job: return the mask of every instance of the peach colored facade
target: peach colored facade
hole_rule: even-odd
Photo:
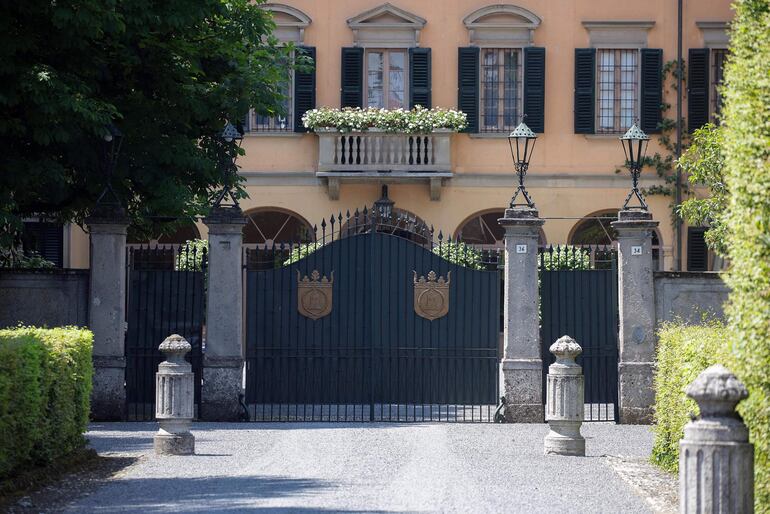
[[[638,2],[611,0],[517,0],[515,5],[537,16],[541,22],[532,31],[530,45],[546,48],[544,130],[538,137],[526,184],[545,222],[544,231],[548,244],[567,243],[572,229],[582,217],[621,206],[631,184],[627,173],[616,174],[624,159],[617,135],[575,135],[573,124],[573,92],[575,85],[575,49],[592,47],[602,37],[583,22],[629,22],[633,28],[648,22],[643,29],[634,28],[631,32],[645,32],[646,47],[663,49],[663,63],[677,59],[677,1],[653,0]],[[313,224],[333,213],[370,205],[380,196],[380,181],[375,178],[340,182],[338,199],[329,194],[326,179],[316,176],[318,165],[318,138],[314,133],[246,134],[243,145],[247,154],[238,161],[250,197],[241,203],[244,211],[274,207],[289,210]],[[396,207],[410,211],[446,233],[455,233],[464,221],[479,213],[507,207],[516,184],[506,135],[453,134],[451,148],[451,177],[443,180],[439,200],[432,200],[428,183],[390,183],[390,196]],[[491,4],[488,0],[393,0],[393,6],[425,20],[416,37],[419,47],[432,49],[432,106],[458,107],[458,47],[472,46],[472,35],[462,20],[475,11]],[[316,106],[340,107],[341,48],[356,46],[356,35],[346,21],[383,4],[380,0],[282,0],[283,4],[302,12],[311,21],[302,29],[303,45],[316,48]],[[714,35],[703,22],[728,22],[732,17],[729,0],[700,0],[685,2],[683,25],[683,54],[686,60],[688,49],[708,46]],[[647,198],[654,217],[660,221],[659,235],[664,270],[674,267],[675,247],[669,197],[651,196]],[[70,267],[87,267],[88,237],[75,227],[69,234]],[[672,105],[666,116],[675,117],[675,94],[668,80],[664,89],[664,100]],[[642,176],[643,187],[658,183],[653,171],[645,170]],[[653,135],[648,154],[659,148]],[[290,19],[281,11],[275,15],[283,21]],[[205,226],[198,223],[202,237],[206,236]],[[609,36],[622,38],[621,31]],[[377,18],[370,23],[376,31]]]

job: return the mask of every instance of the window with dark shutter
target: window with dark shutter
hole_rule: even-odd
[[[23,226],[22,239],[23,248],[25,254],[29,255],[36,253],[45,259],[52,262],[58,267],[63,267],[63,225],[49,222],[24,222]]]
[[[540,133],[544,133],[544,108],[545,86],[545,48],[539,47],[527,47],[524,51],[524,87],[523,110],[527,117],[525,122],[533,132]]]
[[[688,227],[687,242],[687,267],[688,271],[708,271],[708,248],[705,239],[705,233],[707,229],[703,227]]]
[[[480,52],[478,47],[462,47],[458,49],[458,109],[466,114],[467,118],[467,126],[464,132],[475,133],[479,131],[479,56]]]
[[[364,52],[363,48],[357,47],[348,47],[342,48],[341,55],[341,107],[363,107],[363,58]]]
[[[409,48],[409,54],[410,60],[409,64],[410,68],[409,73],[410,84],[409,99],[409,104],[410,108],[420,105],[426,108],[431,108],[431,48]]]
[[[647,133],[659,133],[660,129],[659,125],[662,120],[662,81],[663,51],[660,49],[641,49],[641,94],[640,117],[640,128]]]
[[[594,109],[595,101],[595,80],[596,58],[596,50],[592,48],[575,49],[575,78],[574,101],[574,132],[577,134],[593,134],[595,131],[595,113]]]
[[[688,99],[687,103],[688,115],[688,129],[691,133],[708,122],[709,104],[709,49],[706,48],[702,49],[689,49],[688,56],[687,71]]]
[[[313,47],[298,47],[296,50],[297,54],[306,56],[312,59],[312,69],[305,71],[295,70],[294,87],[294,132],[307,132],[307,129],[303,126],[302,117],[305,112],[314,108],[316,101],[316,49]]]

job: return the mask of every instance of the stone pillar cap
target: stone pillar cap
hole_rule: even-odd
[[[631,228],[649,228],[657,226],[660,222],[653,220],[652,215],[649,211],[634,209],[619,210],[618,216],[618,220],[611,222],[612,226],[618,229]]]
[[[159,350],[168,356],[183,356],[191,350],[192,348],[189,342],[183,337],[177,334],[172,334],[165,339],[159,346]]]
[[[736,405],[748,396],[748,392],[744,384],[731,372],[721,364],[717,364],[705,369],[685,390],[685,394],[697,402],[701,413],[701,417],[710,417],[733,416]]]
[[[557,359],[556,364],[561,364],[565,365],[574,363],[576,357],[582,353],[582,347],[572,338],[565,334],[550,346],[549,350]]]
[[[531,208],[525,206],[506,209],[503,218],[498,219],[498,223],[503,226],[510,225],[538,226],[544,224],[545,220],[539,218],[539,213],[537,209]]]
[[[221,206],[212,208],[208,216],[203,219],[204,224],[208,225],[217,224],[223,224],[244,225],[248,222],[243,215],[243,211],[237,206]]]

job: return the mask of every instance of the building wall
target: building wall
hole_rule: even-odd
[[[688,273],[660,272],[655,274],[654,281],[657,323],[679,319],[689,322],[699,323],[705,318],[724,319],[724,303],[728,300],[729,289],[723,281],[721,274],[712,272],[700,273]]]
[[[536,14],[543,21],[534,32],[533,45],[546,47],[545,133],[539,135],[526,182],[542,217],[547,219],[544,229],[548,243],[566,243],[570,230],[583,217],[604,209],[619,209],[631,184],[627,172],[615,173],[625,160],[616,135],[583,135],[573,133],[574,49],[590,46],[589,34],[582,21],[654,21],[648,32],[647,48],[663,48],[663,62],[676,59],[677,27],[677,3],[669,0],[630,2],[611,0],[517,0],[515,4]],[[238,160],[250,198],[242,202],[244,210],[274,206],[289,209],[314,224],[335,213],[371,205],[380,195],[379,183],[342,184],[338,201],[328,197],[324,180],[317,178],[318,142],[316,135],[288,133],[278,135],[246,135],[243,146],[247,154]],[[471,214],[506,206],[515,187],[510,150],[503,134],[492,137],[469,134],[452,135],[452,178],[445,180],[439,201],[431,201],[427,184],[395,184],[389,194],[399,208],[407,209],[445,232],[454,232]],[[487,0],[443,0],[439,3],[422,0],[396,0],[393,5],[427,20],[419,35],[419,46],[432,49],[432,106],[457,107],[458,48],[470,45],[470,37],[462,19],[477,9],[494,3]],[[379,0],[281,0],[285,4],[304,12],[312,21],[304,30],[304,45],[316,47],[316,106],[340,107],[340,72],[341,48],[354,45],[354,34],[345,21],[383,3]],[[685,3],[683,45],[685,59],[689,48],[704,47],[704,35],[695,22],[731,20],[730,0],[702,0]],[[674,262],[674,233],[671,223],[670,197],[652,196],[648,198],[655,219],[660,221],[659,233],[665,257],[663,269],[672,269]],[[87,266],[87,252],[79,236],[73,238],[71,266]],[[675,118],[675,90],[666,86],[663,99],[672,106],[664,117]],[[647,169],[642,176],[643,188],[662,183]],[[653,134],[648,154],[662,150]],[[205,226],[199,225],[203,238],[206,233]]]
[[[89,276],[86,270],[13,270],[0,272],[0,327],[10,327],[20,323],[32,325],[53,327],[70,325],[85,326],[88,322],[88,292]]]

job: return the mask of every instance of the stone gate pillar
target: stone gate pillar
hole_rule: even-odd
[[[621,210],[618,215],[618,220],[610,224],[617,230],[619,246],[618,250],[619,352],[618,376],[619,384],[619,408],[620,424],[651,424],[655,395],[653,387],[653,369],[655,350],[655,315],[652,260],[652,232],[658,224],[647,211],[635,210]]]
[[[238,421],[240,410],[238,396],[242,390],[243,351],[242,346],[242,311],[243,307],[242,288],[242,233],[246,221],[239,207],[215,207],[204,220],[209,230],[208,275],[206,319],[206,345],[203,364],[203,380],[201,404],[201,418],[212,421]]]
[[[123,420],[125,411],[125,322],[126,280],[126,236],[129,220],[123,209],[118,206],[98,206],[86,221],[90,236],[89,329],[94,333],[93,359],[94,366],[93,387],[91,398],[91,416],[96,421]]]
[[[506,399],[505,415],[507,422],[540,423],[544,422],[544,410],[542,392],[542,367],[538,307],[539,302],[537,258],[540,227],[544,224],[536,209],[527,207],[514,207],[506,210],[503,218],[497,220],[505,230],[504,307],[504,346],[500,372],[501,392]]]

